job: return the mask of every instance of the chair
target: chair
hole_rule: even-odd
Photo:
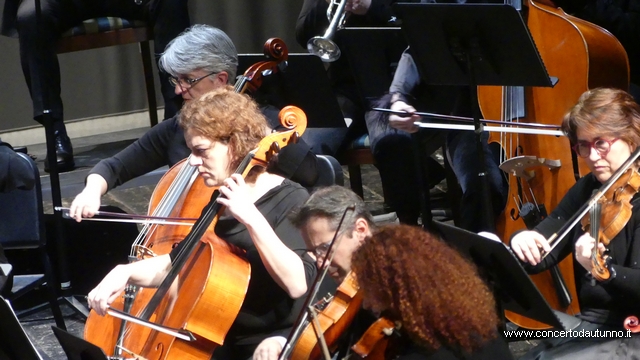
[[[339,164],[347,166],[349,175],[350,189],[364,199],[361,165],[375,165],[375,160],[371,151],[369,135],[363,134],[352,141],[346,149],[342,151],[339,157]],[[457,221],[459,213],[458,204],[462,195],[454,173],[447,160],[445,163],[445,167],[447,186],[447,192],[446,197],[450,205],[442,207],[443,204],[435,204],[442,199],[431,199],[432,203],[432,216],[436,216],[444,219],[453,219]],[[384,192],[382,196],[386,199]],[[446,152],[444,145],[443,152]]]
[[[39,171],[35,163],[28,155],[21,153],[16,153],[28,166],[35,181],[33,188],[29,190],[16,189],[0,194],[0,244],[6,250],[14,250],[35,249],[40,253],[44,274],[32,275],[14,274],[14,285],[7,300],[14,301],[32,290],[44,285],[47,289],[48,301],[50,305],[57,325],[64,328],[64,322],[57,298],[52,264],[46,249],[46,238],[40,178]]]
[[[106,17],[87,20],[63,33],[57,44],[57,50],[58,54],[134,43],[139,43],[144,73],[147,97],[149,109],[150,125],[154,126],[158,124],[157,106],[153,76],[152,60],[149,41],[153,39],[153,33],[151,28],[147,27],[146,23],[141,21],[130,21],[122,18]]]
[[[315,187],[322,187],[334,185],[344,186],[344,178],[342,168],[338,160],[331,156],[327,155],[317,155],[317,159],[318,173],[319,176],[316,182]]]
[[[348,148],[341,153],[339,157],[339,164],[347,166],[349,175],[350,189],[364,199],[362,176],[360,165],[375,164],[375,160],[371,152],[368,134],[364,134],[352,141]]]

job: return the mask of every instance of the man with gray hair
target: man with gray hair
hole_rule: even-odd
[[[127,181],[166,165],[171,166],[188,157],[190,151],[185,142],[184,135],[178,124],[179,113],[172,118],[167,119],[151,129],[139,139],[112,157],[103,159],[87,175],[85,188],[79,193],[71,204],[70,215],[78,221],[83,217],[92,217],[100,207],[102,195]],[[160,68],[170,74],[169,81],[173,86],[175,93],[188,102],[208,92],[234,82],[238,63],[237,51],[231,39],[220,29],[206,25],[195,25],[182,33],[168,44],[159,61]]]
[[[351,259],[356,250],[372,235],[376,228],[373,218],[360,197],[348,188],[336,185],[317,189],[304,204],[289,214],[289,219],[294,226],[300,230],[308,251],[316,259],[317,267],[321,268],[326,258],[334,235],[338,232],[333,249],[334,254],[330,264],[325,264],[327,272],[339,285],[351,270]],[[287,339],[282,336],[272,336],[262,341],[257,347],[254,353],[253,360],[269,360],[278,359]],[[344,214],[344,220],[339,224]]]

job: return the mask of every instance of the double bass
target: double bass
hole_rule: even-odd
[[[516,90],[511,87],[479,86],[478,91],[479,104],[484,118],[559,125],[565,113],[574,105],[581,94],[589,89],[597,87],[612,87],[627,90],[629,83],[629,67],[625,50],[615,37],[600,27],[569,15],[548,1],[528,0],[526,4],[526,21],[531,35],[549,74],[559,78],[559,82],[552,88],[528,87],[523,89],[524,102],[519,105],[513,101]],[[499,143],[504,152],[500,167],[506,174],[509,185],[509,195],[506,208],[496,220],[497,233],[503,239],[507,239],[518,230],[532,228],[554,208],[579,176],[588,173],[585,163],[576,164],[576,159],[572,155],[568,138],[534,135],[501,135],[497,140],[493,134],[491,140]],[[568,256],[554,270],[530,276],[552,308],[571,314],[579,313],[573,271],[573,260]],[[544,329],[550,326],[507,311],[507,319],[522,327],[532,329]]]

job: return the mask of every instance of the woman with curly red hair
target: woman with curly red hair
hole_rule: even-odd
[[[409,338],[412,344],[405,352],[405,359],[512,359],[507,345],[499,335],[495,300],[473,265],[434,234],[415,227],[404,225],[391,225],[380,228],[353,253],[352,269],[357,275],[359,285],[364,297],[363,305],[375,312],[381,312],[389,319],[401,323],[401,332]]]

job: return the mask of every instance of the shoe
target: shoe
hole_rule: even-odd
[[[55,131],[55,144],[57,165],[59,173],[66,172],[73,170],[75,167],[73,156],[73,150],[70,139],[67,135],[62,134],[58,131]],[[48,158],[45,158],[45,164],[44,169],[46,173],[50,172]]]

